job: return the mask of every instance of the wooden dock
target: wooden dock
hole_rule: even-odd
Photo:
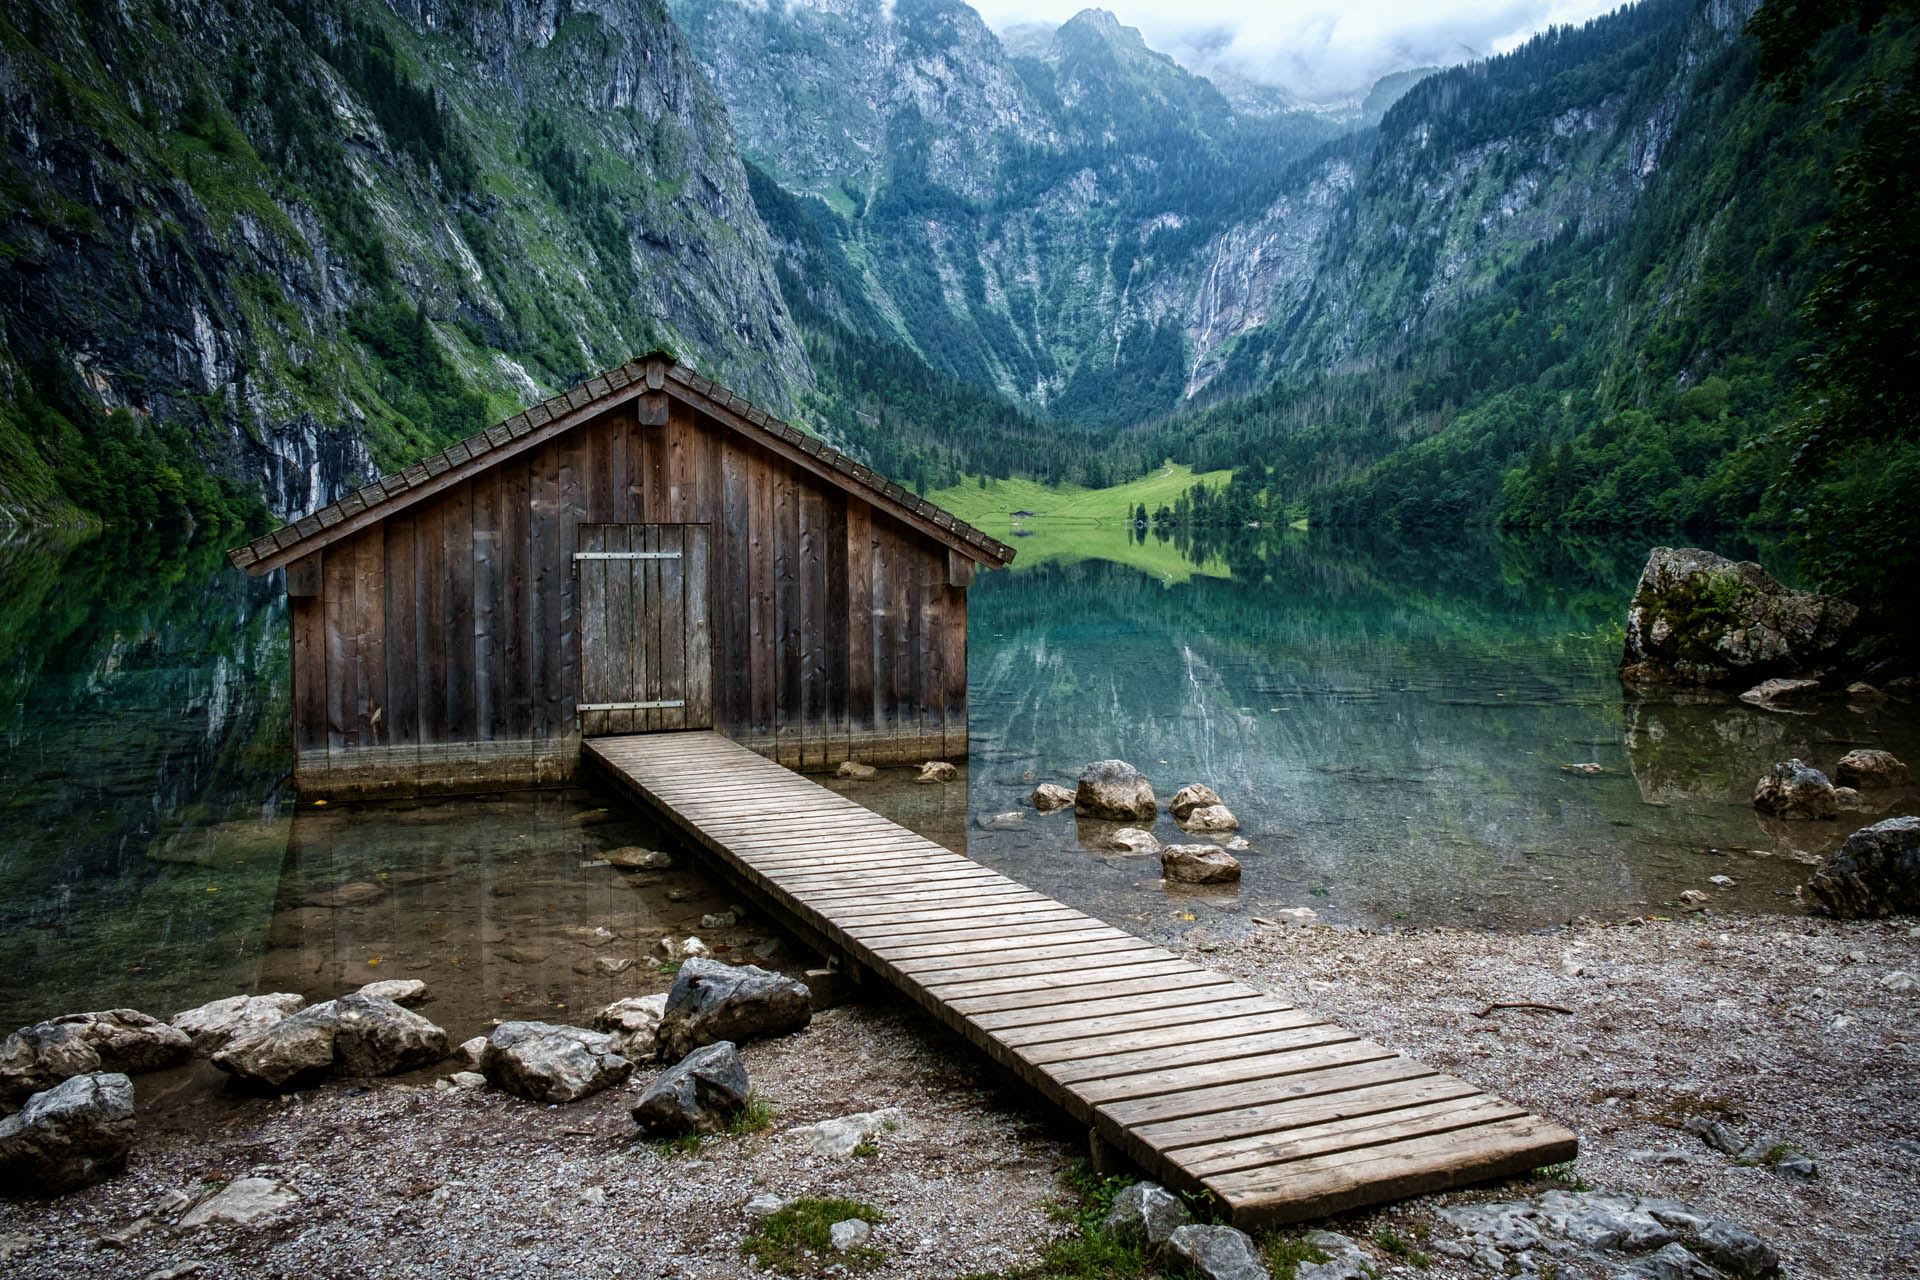
[[[648,805],[815,940],[883,979],[1089,1128],[1091,1134],[1171,1188],[1213,1192],[1236,1226],[1299,1221],[1358,1206],[1524,1172],[1577,1154],[1574,1134],[1467,1084],[1083,914],[919,836],[713,732],[686,732],[589,739],[585,751],[617,787]]]

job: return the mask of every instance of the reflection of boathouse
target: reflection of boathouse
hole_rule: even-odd
[[[966,752],[966,593],[977,565],[1003,566],[1013,550],[658,353],[629,363],[229,553],[234,564],[256,575],[285,567],[291,617],[296,781],[304,792],[468,791],[570,779],[583,736],[710,727],[788,765],[818,768],[848,757],[885,764]]]

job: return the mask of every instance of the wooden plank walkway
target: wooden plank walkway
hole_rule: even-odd
[[[589,739],[585,751],[621,789],[650,806],[752,888],[856,963],[879,975],[1162,1182],[1177,1189],[1212,1192],[1239,1226],[1305,1220],[1349,1208],[1509,1175],[1574,1158],[1575,1135],[1489,1094],[1085,915],[950,851],[712,732],[686,732]]]

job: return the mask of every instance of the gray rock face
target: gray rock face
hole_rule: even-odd
[[[806,984],[751,966],[730,966],[716,961],[695,958],[681,964],[658,1029],[660,1050],[667,1059],[679,1058],[701,1045],[787,1033],[807,1026],[811,1018],[811,1003]]]
[[[1653,548],[1629,608],[1620,674],[1629,681],[1740,685],[1777,675],[1792,675],[1814,671],[1839,654],[1859,613],[1856,607],[1839,599],[1785,589],[1754,562],[1732,562],[1700,548]]]
[[[1145,777],[1124,761],[1109,759],[1088,764],[1079,777],[1074,803],[1076,812],[1084,816],[1113,820],[1151,823],[1158,818],[1158,806],[1151,785]]]
[[[1201,784],[1191,784],[1178,790],[1168,805],[1169,812],[1176,821],[1185,822],[1191,812],[1196,809],[1223,804],[1222,799],[1211,788]]]
[[[1779,817],[1793,819],[1817,819],[1833,817],[1838,810],[1834,785],[1826,775],[1794,758],[1776,764],[1757,784],[1753,800],[1756,809]]]
[[[187,1034],[149,1015],[129,1008],[67,1015],[19,1029],[0,1044],[0,1103],[14,1104],[70,1078],[92,1072],[142,1073],[178,1065],[192,1057],[192,1043]]]
[[[690,1133],[712,1133],[721,1131],[745,1107],[750,1095],[749,1077],[733,1043],[722,1040],[691,1052],[648,1087],[632,1110],[632,1117],[649,1136],[665,1138]]]
[[[123,1170],[134,1135],[134,1092],[128,1076],[120,1073],[90,1072],[73,1076],[47,1090],[34,1094],[19,1113],[0,1120],[0,1193],[16,1195],[59,1195],[91,1185]]]
[[[323,1078],[331,1070],[334,1060],[334,1038],[338,1023],[336,1002],[330,1001],[300,1010],[264,1031],[238,1037],[213,1055],[212,1063],[251,1088],[274,1091],[303,1086]]]
[[[1833,773],[1836,785],[1866,790],[1895,788],[1907,785],[1910,777],[1909,766],[1889,752],[1876,749],[1855,749],[1842,757]]]
[[[1074,802],[1074,793],[1066,788],[1054,783],[1042,783],[1034,789],[1029,798],[1032,805],[1039,812],[1052,812],[1072,806]]]
[[[1904,816],[1888,819],[1855,832],[1801,887],[1802,896],[1840,918],[1870,918],[1894,914],[1920,914],[1920,816]]]
[[[1237,881],[1241,874],[1240,864],[1232,854],[1213,845],[1169,845],[1161,850],[1163,876],[1169,881],[1198,884],[1213,884]]]
[[[177,1014],[170,1021],[171,1025],[189,1036],[195,1055],[210,1056],[235,1039],[267,1030],[306,1005],[305,998],[295,993],[276,993],[264,995],[240,995],[217,1000]]]
[[[1162,1244],[1179,1228],[1191,1223],[1191,1215],[1179,1198],[1157,1183],[1143,1182],[1126,1187],[1115,1197],[1110,1211],[1103,1223],[1106,1230],[1123,1239],[1143,1239],[1156,1246]]]
[[[349,1074],[371,1076],[393,1074],[437,1063],[448,1055],[449,1037],[443,1029],[389,999],[361,991],[335,1000],[334,1060],[338,1067]]]
[[[1235,1228],[1222,1226],[1186,1225],[1174,1230],[1166,1240],[1166,1250],[1170,1257],[1184,1264],[1202,1280],[1271,1280],[1270,1273],[1260,1259],[1251,1239]]]
[[[627,1078],[633,1064],[618,1052],[619,1046],[611,1034],[538,1022],[515,1021],[501,1024],[489,1035],[479,1069],[494,1086],[536,1102],[565,1103],[584,1098]]]
[[[593,1029],[611,1034],[620,1042],[622,1055],[633,1061],[642,1061],[652,1058],[658,1050],[657,1031],[665,1010],[668,997],[665,992],[623,999],[599,1011],[591,1021]]]

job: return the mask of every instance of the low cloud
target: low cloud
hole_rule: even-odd
[[[1310,102],[1362,94],[1380,76],[1409,67],[1452,64],[1507,51],[1548,26],[1582,22],[1617,6],[1595,0],[1434,0],[1384,0],[1380,3],[1335,5],[1328,0],[1264,3],[1257,0],[1108,0],[1121,22],[1140,29],[1148,44],[1202,74],[1223,71],[1281,88]],[[1087,5],[1064,0],[986,0],[975,5],[996,31],[1023,22],[1062,23]]]

